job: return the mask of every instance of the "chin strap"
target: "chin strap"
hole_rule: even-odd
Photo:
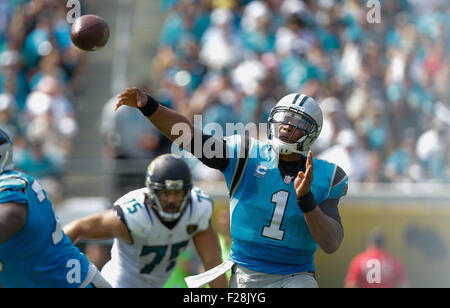
[[[275,137],[274,138],[273,140],[269,140],[269,142],[277,153],[280,155],[288,155],[294,153],[299,154],[303,154],[307,151],[301,151],[297,150],[299,144],[303,143],[306,138],[306,136],[304,136],[297,141],[299,142],[294,143],[290,143],[284,142],[279,139]]]

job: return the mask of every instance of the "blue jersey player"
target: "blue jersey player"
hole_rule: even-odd
[[[206,165],[223,172],[229,191],[232,246],[229,259],[234,263],[230,287],[268,288],[291,287],[318,287],[315,277],[314,255],[319,245],[326,253],[331,254],[338,249],[343,239],[343,230],[338,209],[339,200],[347,191],[348,177],[341,168],[329,162],[313,158],[309,149],[320,134],[322,126],[322,113],[316,101],[307,95],[294,93],[283,97],[272,110],[268,122],[268,142],[262,142],[253,138],[239,135],[230,136],[220,140],[198,131],[186,117],[161,105],[149,95],[136,88],[129,88],[119,95],[116,109],[123,105],[136,107],[163,133],[178,145],[193,145],[192,153]],[[222,157],[206,155],[198,155],[198,134],[202,139],[200,146],[208,145],[217,153],[223,153]],[[190,135],[183,136],[187,131],[179,129],[183,125],[190,128]],[[175,129],[175,125],[183,124]]]
[[[90,264],[85,255],[80,252],[63,232],[53,210],[53,206],[46,193],[35,179],[28,175],[12,169],[12,143],[8,135],[0,128],[0,286],[8,288],[52,288],[111,287],[102,277],[94,265]]]

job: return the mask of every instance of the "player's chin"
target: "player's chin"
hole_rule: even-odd
[[[178,212],[178,208],[167,208],[163,210],[166,211],[164,212],[171,214],[176,213]]]
[[[280,136],[278,137],[280,141],[287,143],[292,143],[292,142],[289,137],[289,136],[278,135]]]

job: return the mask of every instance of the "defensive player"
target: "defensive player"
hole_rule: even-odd
[[[146,179],[146,187],[129,192],[117,201],[113,209],[77,220],[63,227],[65,232],[75,243],[81,239],[101,239],[114,238],[114,242],[111,252],[111,260],[102,268],[102,274],[113,287],[126,288],[148,287],[161,288],[167,280],[175,267],[178,256],[188,245],[192,238],[205,269],[213,268],[221,263],[220,247],[217,235],[210,223],[213,207],[213,203],[210,197],[200,189],[192,185],[190,168],[182,158],[169,154],[165,154],[156,158],[149,164]],[[222,276],[210,283],[212,287],[227,288],[226,277]]]
[[[165,135],[180,146],[182,142],[185,149],[190,149],[185,145],[192,145],[190,151],[206,165],[219,170],[224,174],[230,197],[230,212],[232,245],[230,258],[234,263],[230,287],[318,287],[314,275],[314,254],[318,245],[328,254],[335,252],[343,241],[343,230],[338,209],[339,199],[347,192],[348,178],[342,169],[331,163],[313,158],[309,149],[319,135],[322,127],[322,112],[315,100],[306,95],[294,93],[283,97],[272,110],[269,119],[268,133],[269,143],[264,143],[253,138],[236,135],[219,140],[194,129],[192,123],[184,116],[159,104],[153,97],[136,88],[128,88],[118,96],[116,110],[123,105],[136,107]],[[208,146],[216,153],[224,153],[221,158],[215,155],[212,159],[197,154],[203,152],[197,148],[198,134],[201,134],[202,148]],[[190,128],[188,136],[183,136],[187,130],[173,129],[178,122],[178,128],[184,126]],[[218,148],[224,150],[215,152]]]
[[[28,175],[12,169],[12,142],[8,135],[0,128],[0,285],[4,287],[17,288],[28,288],[105,287],[111,287],[101,276],[96,267],[89,262],[85,255],[80,252],[63,232],[53,210],[53,206],[46,193],[35,179]]]

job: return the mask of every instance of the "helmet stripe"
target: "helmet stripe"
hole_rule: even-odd
[[[300,103],[299,106],[303,106],[306,101],[307,101],[309,97],[306,95],[301,95],[303,96],[301,100],[300,99]]]
[[[297,94],[294,98],[294,99],[292,103],[293,106],[294,104],[295,106],[296,102],[300,96],[300,94]]]

